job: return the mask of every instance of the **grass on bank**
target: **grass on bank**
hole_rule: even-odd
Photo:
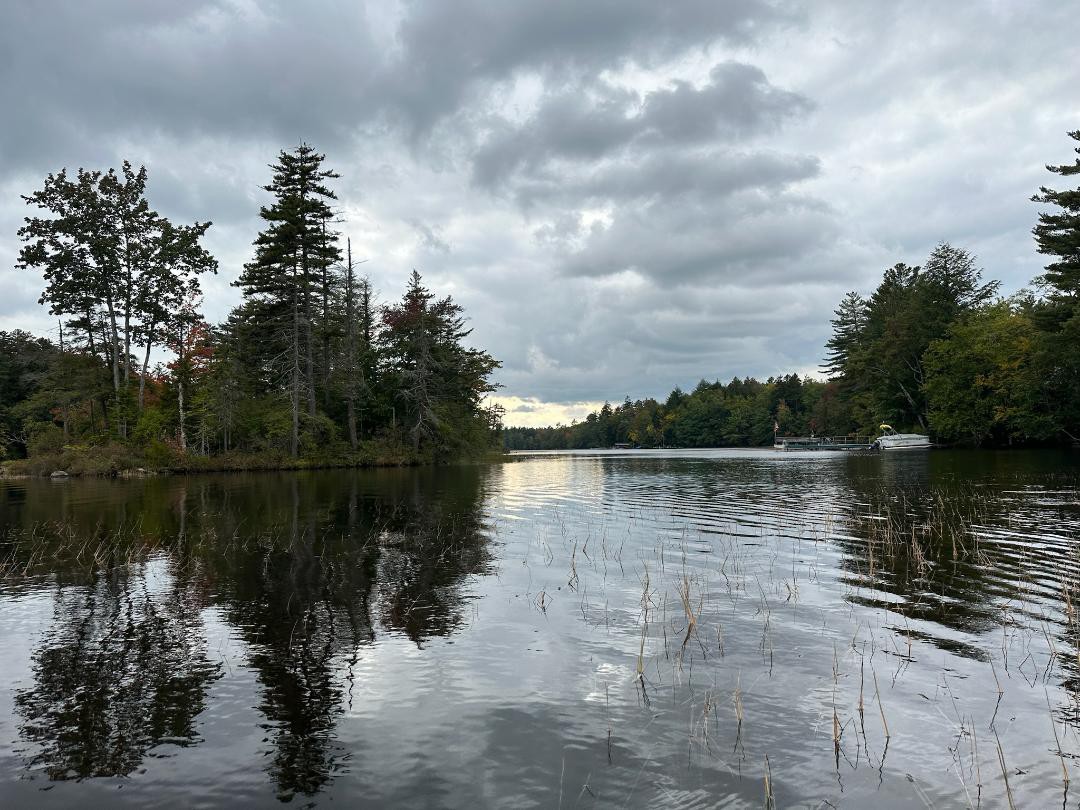
[[[415,466],[443,461],[477,461],[502,459],[502,452],[482,453],[459,459],[436,459],[429,453],[417,453],[408,447],[384,441],[363,441],[357,450],[346,449],[302,456],[294,459],[288,453],[277,451],[242,451],[211,455],[184,453],[161,443],[145,448],[137,448],[115,442],[97,445],[68,445],[53,451],[36,454],[28,458],[0,461],[0,477],[46,477],[58,471],[74,476],[116,477],[141,474],[186,473],[229,471],[290,470],[330,468]]]

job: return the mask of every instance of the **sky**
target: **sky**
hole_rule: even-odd
[[[437,294],[454,296],[471,319],[473,343],[501,359],[499,396],[509,425],[568,424],[606,400],[657,396],[704,379],[817,373],[833,309],[847,289],[871,293],[887,265],[920,263],[941,240],[970,250],[1007,294],[1028,285],[1043,269],[1030,233],[1038,208],[1029,197],[1052,178],[1044,164],[1072,162],[1068,131],[1080,128],[1080,25],[1071,2],[786,2],[782,0],[596,0],[364,2],[237,0],[86,0],[3,0],[0,17],[0,327],[49,334],[57,324],[37,302],[44,284],[36,271],[15,269],[24,201],[51,170],[146,164],[150,205],[176,222],[213,221],[206,243],[221,263],[218,275],[204,281],[206,317],[221,321],[240,298],[232,282],[252,253],[269,168],[279,150],[310,142],[336,171],[341,227],[384,300],[398,297],[414,267]]]

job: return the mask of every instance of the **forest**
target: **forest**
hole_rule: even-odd
[[[1049,258],[1044,274],[1033,280],[1032,288],[1002,298],[998,281],[983,281],[976,257],[963,249],[941,242],[918,267],[900,263],[886,269],[870,296],[850,291],[836,307],[821,380],[792,374],[761,380],[701,381],[689,394],[676,388],[663,403],[652,398],[604,406],[578,423],[545,428],[508,427],[504,432],[505,447],[520,450],[594,448],[625,444],[643,447],[760,446],[770,444],[775,435],[872,435],[882,421],[899,430],[929,434],[937,442],[975,446],[1008,446],[1080,442],[1080,188],[1061,191],[1042,186],[1031,200],[1046,206],[1033,229],[1036,250]],[[1080,175],[1079,158],[1073,163],[1046,167],[1054,176]],[[1080,142],[1080,130],[1067,135]]]
[[[121,171],[65,170],[47,176],[41,188],[23,198],[32,211],[17,234],[22,243],[17,269],[39,274],[45,282],[40,301],[58,321],[55,341],[20,331],[0,331],[0,457],[13,473],[114,473],[135,469],[206,469],[418,463],[477,457],[499,446],[501,412],[487,402],[498,360],[466,343],[470,333],[461,305],[428,289],[415,270],[398,301],[380,302],[340,232],[333,181],[339,177],[312,146],[304,144],[276,156],[260,215],[264,226],[253,240],[251,257],[235,282],[243,298],[222,324],[211,324],[202,316],[202,278],[217,271],[218,263],[202,244],[211,222],[175,224],[152,209],[147,198],[148,172],[124,162]]]

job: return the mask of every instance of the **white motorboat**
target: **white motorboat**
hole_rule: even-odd
[[[872,443],[871,447],[883,450],[927,449],[932,446],[928,436],[920,434],[898,433],[890,426],[882,423],[879,427],[883,434]]]

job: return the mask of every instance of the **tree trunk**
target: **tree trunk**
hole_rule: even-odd
[[[923,416],[913,398],[906,388],[898,379],[896,382],[902,393],[909,403],[919,423],[920,427],[925,430],[926,426]]]
[[[65,401],[62,407],[63,435],[65,445],[69,438],[69,409],[70,405],[68,401]],[[62,319],[58,319],[59,339],[59,347],[62,356],[65,352],[65,345]]]
[[[124,340],[123,381],[125,386],[128,384],[130,375],[130,351],[131,347],[130,338],[130,317],[132,305],[132,274],[130,258],[126,257],[126,281],[124,322],[123,326]]]
[[[347,404],[347,426],[351,448],[355,451],[358,445],[355,408],[357,363],[356,350],[354,291],[354,271],[351,255],[351,238],[347,242],[346,289],[346,366]]]
[[[330,405],[330,377],[331,373],[329,319],[329,290],[328,265],[325,258],[320,257],[322,306],[321,324],[322,340],[322,372],[324,391],[324,404],[327,409]],[[322,246],[325,250],[326,236],[325,220],[321,226],[321,236]]]
[[[184,376],[186,369],[184,350],[186,338],[182,322],[179,331],[177,346],[178,350],[177,375],[179,430],[179,441],[181,452],[186,454],[186,433],[184,401]]]
[[[93,331],[93,324],[89,310],[85,310],[86,324],[86,328],[88,340],[88,345],[91,355],[96,356],[96,350]]]
[[[186,454],[186,440],[185,421],[184,398],[184,386],[181,378],[178,382],[179,425],[179,441],[181,452]]]
[[[293,300],[292,361],[290,385],[291,412],[292,422],[290,450],[292,458],[297,458],[298,454],[299,419],[299,334],[300,330],[299,315],[298,287],[295,282],[293,286]],[[294,270],[294,282],[297,278]]]
[[[152,320],[147,333],[147,340],[145,353],[140,376],[138,404],[140,413],[144,408],[144,403],[145,383],[147,374],[148,364],[151,352],[152,341],[151,336],[156,325]]]
[[[362,330],[363,359],[359,360],[358,383],[357,397],[361,398],[358,419],[358,437],[364,437],[364,415],[365,411],[363,405],[370,391],[369,387],[373,380],[374,368],[371,363],[373,337],[371,311],[371,287],[369,279],[365,278],[360,280],[360,298],[361,310],[360,314]]]
[[[111,356],[111,366],[114,388],[115,393],[120,391],[120,375],[118,362],[119,344],[119,337],[116,316],[111,296],[106,296],[106,302],[109,315],[109,322],[111,329],[111,343],[112,347]]]
[[[117,428],[117,435],[121,438],[126,438],[126,425],[122,419],[122,409],[119,402],[120,382],[120,375],[118,359],[119,347],[119,337],[115,310],[111,296],[106,296],[106,301],[109,314],[109,321],[111,329],[111,336],[112,354],[111,362],[114,390],[117,395],[116,422]]]
[[[306,245],[303,249],[303,261],[305,268],[303,275],[304,279],[304,314],[306,339],[305,356],[308,413],[313,423],[316,415],[316,401],[313,342],[313,322],[311,304],[310,285],[308,281]]]

